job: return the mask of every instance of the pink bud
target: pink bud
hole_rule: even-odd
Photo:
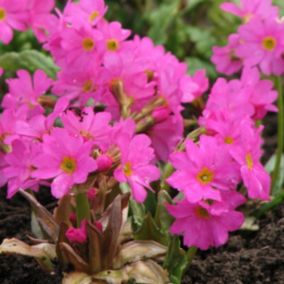
[[[95,223],[96,228],[101,232],[103,231],[103,227],[101,222],[97,221]]]
[[[76,215],[74,212],[72,212],[69,217],[70,222],[75,223],[76,223],[76,218],[77,220]]]
[[[108,155],[104,155],[104,154],[98,157],[96,161],[97,161],[98,171],[105,171],[109,169],[112,165],[113,161]]]
[[[154,119],[156,123],[165,121],[169,116],[170,114],[170,109],[166,107],[167,108],[163,107],[161,107],[154,110],[153,115],[152,113]]]
[[[69,241],[72,243],[84,244],[87,240],[87,236],[86,221],[82,221],[80,228],[76,228],[72,227],[67,230],[65,234]]]
[[[97,193],[97,189],[95,188],[90,188],[87,192],[87,196],[90,201],[93,201],[95,198]]]

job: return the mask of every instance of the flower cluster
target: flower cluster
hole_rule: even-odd
[[[77,187],[85,186],[87,192],[98,179],[111,181],[115,191],[118,183],[128,183],[135,201],[142,203],[147,199],[147,190],[155,190],[153,183],[161,178],[160,169],[172,164],[174,171],[165,181],[180,192],[174,199],[175,204],[167,205],[169,213],[176,218],[170,230],[175,234],[183,234],[185,245],[206,249],[224,244],[228,238],[228,232],[236,230],[242,225],[245,216],[236,209],[245,202],[245,197],[238,191],[242,182],[247,189],[249,198],[269,200],[270,178],[260,163],[262,142],[261,133],[263,128],[255,123],[270,111],[278,111],[273,104],[277,96],[271,81],[261,79],[257,64],[265,74],[283,72],[282,55],[281,22],[265,20],[277,16],[277,9],[270,5],[258,6],[246,6],[248,1],[242,1],[244,7],[240,8],[230,5],[224,5],[224,9],[230,10],[247,19],[247,24],[241,27],[238,35],[230,36],[230,47],[216,48],[213,58],[219,70],[229,74],[244,67],[241,79],[228,81],[220,77],[211,89],[207,103],[197,124],[207,132],[194,141],[189,138],[183,140],[184,124],[182,113],[186,105],[199,99],[208,90],[209,82],[204,71],[197,71],[193,76],[187,75],[187,66],[160,46],[155,46],[151,39],[140,37],[123,28],[119,22],[110,22],[105,19],[107,8],[103,0],[93,0],[69,1],[63,11],[54,10],[54,1],[16,0],[0,0],[0,40],[6,43],[10,42],[13,29],[19,30],[32,29],[45,50],[49,52],[60,69],[55,80],[49,79],[43,70],[38,70],[31,76],[26,70],[18,70],[17,78],[7,79],[8,91],[2,102],[3,112],[0,117],[0,186],[8,183],[8,199],[22,189],[38,190],[41,185],[49,186],[53,196],[59,199],[76,192]],[[86,223],[82,223],[68,231],[69,240],[80,243],[86,241]],[[255,41],[253,33],[256,22],[264,27],[260,41]],[[250,47],[259,51],[253,61],[250,53],[244,53]]]
[[[267,75],[281,75],[284,71],[284,42],[283,38],[284,32],[284,24],[279,15],[279,11],[278,7],[272,5],[272,0],[240,0],[240,6],[234,3],[224,3],[220,6],[223,10],[240,18],[243,23],[239,28],[236,34],[230,35],[227,46],[223,47],[217,47],[213,48],[213,53],[212,60],[216,65],[218,71],[225,74],[230,75],[241,70],[242,67],[259,67],[262,72]]]

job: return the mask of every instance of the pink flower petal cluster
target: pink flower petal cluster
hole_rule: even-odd
[[[46,0],[42,1],[34,0],[0,0],[0,43],[1,41],[5,44],[9,44],[13,37],[13,30],[22,31],[26,31],[29,27],[33,29],[36,35],[39,40],[44,41],[49,30],[55,26],[57,21],[56,17],[51,14],[51,12],[55,5],[55,0]]]
[[[279,9],[272,5],[272,0],[243,0],[240,7],[232,3],[222,3],[221,8],[226,11],[242,18],[244,23],[239,27],[237,34],[230,35],[228,44],[224,47],[217,47],[213,48],[213,53],[212,60],[216,67],[217,71],[229,75],[239,71],[243,67],[259,67],[262,72],[267,75],[281,75],[284,71],[284,61],[283,57],[284,51],[284,42],[283,38],[284,32],[284,23],[279,18]]]
[[[228,233],[236,230],[240,228],[244,221],[244,215],[234,209],[244,203],[245,199],[237,192],[233,192],[223,197],[221,201],[208,202],[202,201],[196,203],[192,203],[187,200],[178,201],[176,205],[168,205],[167,208],[171,215],[175,217],[175,220],[170,230],[174,234],[182,234],[184,237],[184,244],[189,247],[197,247],[202,250],[206,250],[211,247],[218,247],[226,243],[228,239]]]
[[[80,184],[86,182],[89,173],[94,172],[97,168],[97,162],[90,156],[91,152],[91,144],[83,141],[83,138],[72,136],[64,129],[58,128],[54,128],[51,134],[43,137],[43,141],[41,153],[34,158],[33,164],[36,169],[32,172],[32,177],[39,179],[53,179],[51,185],[52,194],[57,198],[60,198],[67,194],[71,189],[73,185]]]
[[[121,155],[121,163],[119,167],[114,171],[114,177],[120,182],[127,182],[130,186],[135,200],[140,203],[145,201],[147,195],[146,188],[150,190],[150,183],[160,178],[160,172],[158,168],[151,163],[155,157],[153,149],[150,146],[152,141],[145,135],[141,134],[133,137],[132,139],[123,141],[123,143],[119,143],[119,147]]]

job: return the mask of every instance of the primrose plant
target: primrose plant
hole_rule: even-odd
[[[56,8],[54,1],[16,0],[0,0],[0,39],[5,45],[11,42],[14,30],[24,31],[31,29],[45,52],[50,55],[58,67],[55,78],[49,78],[44,70],[36,70],[32,75],[26,70],[18,70],[15,78],[6,79],[8,91],[2,101],[3,112],[0,117],[0,185],[7,185],[7,199],[21,193],[30,203],[33,211],[32,225],[33,233],[29,245],[17,239],[5,239],[0,247],[0,253],[16,253],[35,257],[45,270],[58,271],[57,265],[63,273],[63,283],[126,283],[131,280],[140,283],[181,283],[182,275],[197,249],[205,250],[223,245],[227,242],[229,233],[241,228],[245,218],[239,207],[248,199],[270,201],[271,178],[260,162],[262,154],[262,120],[269,111],[276,112],[278,108],[274,104],[278,94],[273,88],[273,81],[262,75],[274,75],[279,91],[282,87],[279,77],[284,72],[284,24],[270,0],[241,0],[241,6],[224,2],[222,9],[242,18],[243,22],[237,33],[230,36],[226,47],[214,47],[212,59],[218,71],[227,75],[239,72],[241,76],[228,80],[220,77],[210,88],[204,69],[188,76],[186,66],[161,46],[155,46],[150,38],[133,35],[118,22],[110,22],[105,19],[107,8],[103,0],[68,1],[62,12]],[[41,187],[47,187],[58,201],[53,213],[44,208],[35,198]],[[279,175],[284,135],[279,134],[279,146],[273,178],[274,186]],[[279,95],[279,120],[283,122],[283,96]],[[5,63],[0,61],[1,73],[5,72]]]

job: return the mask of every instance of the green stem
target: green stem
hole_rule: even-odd
[[[284,145],[284,107],[283,92],[283,88],[282,81],[280,77],[276,77],[275,81],[278,91],[278,146],[276,154],[276,160],[272,178],[272,187],[273,195],[277,194],[277,191],[280,189],[276,186],[280,174],[281,166],[281,162]]]
[[[85,219],[88,220],[90,219],[90,209],[89,202],[87,196],[88,195],[84,192],[78,192],[76,195],[76,210],[77,224],[78,228],[81,224],[81,221]]]
[[[191,249],[190,247],[186,253],[187,258],[188,262],[188,266],[190,266],[192,262],[192,261],[195,256],[197,252],[198,251],[196,247],[191,247]]]

